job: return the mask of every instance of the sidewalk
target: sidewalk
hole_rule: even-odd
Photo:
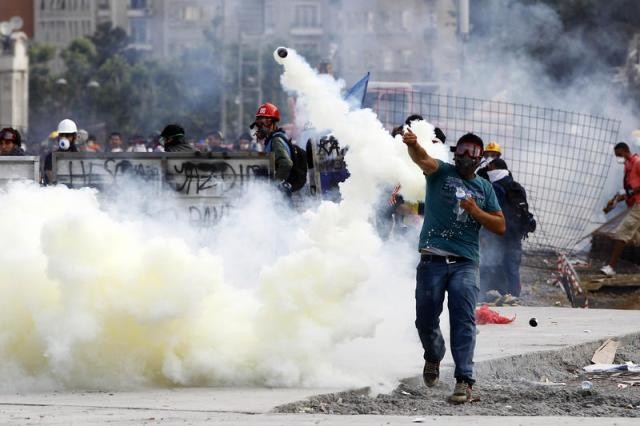
[[[356,416],[279,415],[268,414],[275,406],[303,399],[313,395],[338,391],[343,389],[309,388],[304,389],[228,388],[183,388],[179,389],[153,389],[128,392],[79,392],[65,391],[45,393],[0,394],[0,424],[91,424],[117,421],[131,424],[150,423],[192,423],[219,422],[226,424],[410,424],[416,417],[376,416]],[[640,332],[640,311],[590,310],[562,308],[509,307],[495,309],[505,316],[518,316],[513,324],[480,326],[476,355],[476,362],[539,351],[551,350],[610,337]],[[397,378],[414,377],[421,372],[422,360],[416,357],[417,348],[408,346],[399,350],[402,356],[393,363],[402,367]],[[517,418],[516,424],[572,424],[573,418],[533,418]],[[514,419],[465,417],[465,424],[514,425]],[[436,424],[457,424],[459,418],[438,418]],[[609,422],[599,419],[580,419],[581,424],[605,424]],[[536,317],[539,325],[535,328],[528,325],[530,317]],[[617,419],[615,424],[632,424],[631,421]],[[445,358],[445,364],[451,364],[450,358]],[[433,423],[427,418],[424,423]]]

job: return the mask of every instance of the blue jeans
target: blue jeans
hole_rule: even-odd
[[[485,295],[488,290],[497,290],[500,294],[504,295],[508,293],[519,298],[521,292],[520,275],[519,271],[522,255],[522,242],[518,236],[509,236],[501,237],[493,235],[489,235],[482,239],[480,247],[481,254],[480,275],[480,286],[481,300],[485,301]]]
[[[415,294],[416,302],[416,326],[424,351],[424,360],[430,362],[440,362],[444,357],[446,351],[445,344],[439,325],[439,318],[443,308],[445,292],[448,292],[448,303],[450,326],[450,346],[455,365],[454,377],[459,381],[463,381],[473,384],[473,358],[476,335],[475,312],[479,289],[478,284],[478,265],[471,260],[465,259],[459,260],[454,263],[446,263],[443,257],[432,257],[428,259],[422,259],[417,268],[417,281]]]
[[[519,272],[522,256],[522,241],[518,238],[507,238],[505,244],[505,254],[503,260],[506,281],[510,294],[519,298],[521,293],[520,272]]]

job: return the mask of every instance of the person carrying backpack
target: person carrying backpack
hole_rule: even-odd
[[[481,257],[480,276],[481,294],[484,296],[488,290],[498,290],[502,295],[509,294],[519,298],[521,291],[521,287],[519,270],[522,256],[522,241],[530,233],[535,231],[536,225],[533,215],[529,212],[525,189],[513,179],[504,160],[499,157],[488,164],[487,175],[493,187],[506,221],[506,231],[504,236],[481,235]]]
[[[274,154],[275,160],[275,178],[279,183],[279,188],[288,196],[302,188],[306,184],[307,166],[306,154],[303,149],[291,143],[284,130],[277,125],[280,120],[280,113],[278,109],[274,104],[268,103],[263,103],[258,109],[256,113],[256,120],[250,125],[250,129],[255,129],[255,133],[257,140],[264,142],[265,152]]]

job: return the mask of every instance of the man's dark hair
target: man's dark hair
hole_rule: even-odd
[[[494,170],[508,170],[507,164],[506,163],[503,159],[499,158],[498,158],[491,161],[490,166],[492,166]]]
[[[185,131],[183,127],[178,124],[168,124],[163,130],[160,137],[166,138],[170,138],[176,140],[180,139],[184,139]]]
[[[620,142],[615,145],[614,150],[619,150],[630,151],[630,149],[627,143],[623,142]]]
[[[424,120],[424,119],[421,115],[417,114],[413,114],[411,115],[410,115],[406,118],[405,123],[407,125],[411,125],[409,124],[413,121],[420,120]]]
[[[484,148],[484,144],[481,138],[477,135],[469,132],[470,133],[465,134],[459,138],[456,145],[457,145],[463,142],[469,142],[477,144]]]
[[[434,131],[435,135],[436,138],[440,140],[443,144],[446,142],[446,137],[442,130],[438,127],[435,127]]]
[[[112,138],[110,137],[116,136],[122,139],[122,137],[121,133],[117,132],[111,132],[109,137]]]
[[[237,141],[243,140],[247,140],[251,141],[252,139],[251,134],[247,132],[244,132],[239,135],[241,136],[238,136]]]
[[[21,136],[19,132],[15,129],[10,127],[7,127],[0,130],[0,135],[1,139],[5,139],[10,140],[15,144],[13,145],[20,146],[21,144]]]

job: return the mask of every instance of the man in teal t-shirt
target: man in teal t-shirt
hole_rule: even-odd
[[[430,157],[418,143],[415,134],[409,129],[403,135],[403,141],[407,146],[409,155],[426,176],[425,218],[420,236],[419,247],[422,259],[417,267],[416,286],[416,326],[424,351],[424,361],[423,378],[427,386],[434,386],[439,378],[439,365],[445,354],[445,345],[439,325],[439,317],[442,311],[445,294],[447,291],[451,338],[451,350],[455,365],[456,386],[451,398],[451,402],[460,403],[471,401],[471,390],[474,383],[473,374],[473,356],[475,345],[475,308],[478,296],[479,231],[481,226],[501,236],[505,231],[505,222],[494,191],[489,181],[474,175],[483,154],[483,140],[475,134],[467,133],[458,140],[454,153],[455,166]]]

